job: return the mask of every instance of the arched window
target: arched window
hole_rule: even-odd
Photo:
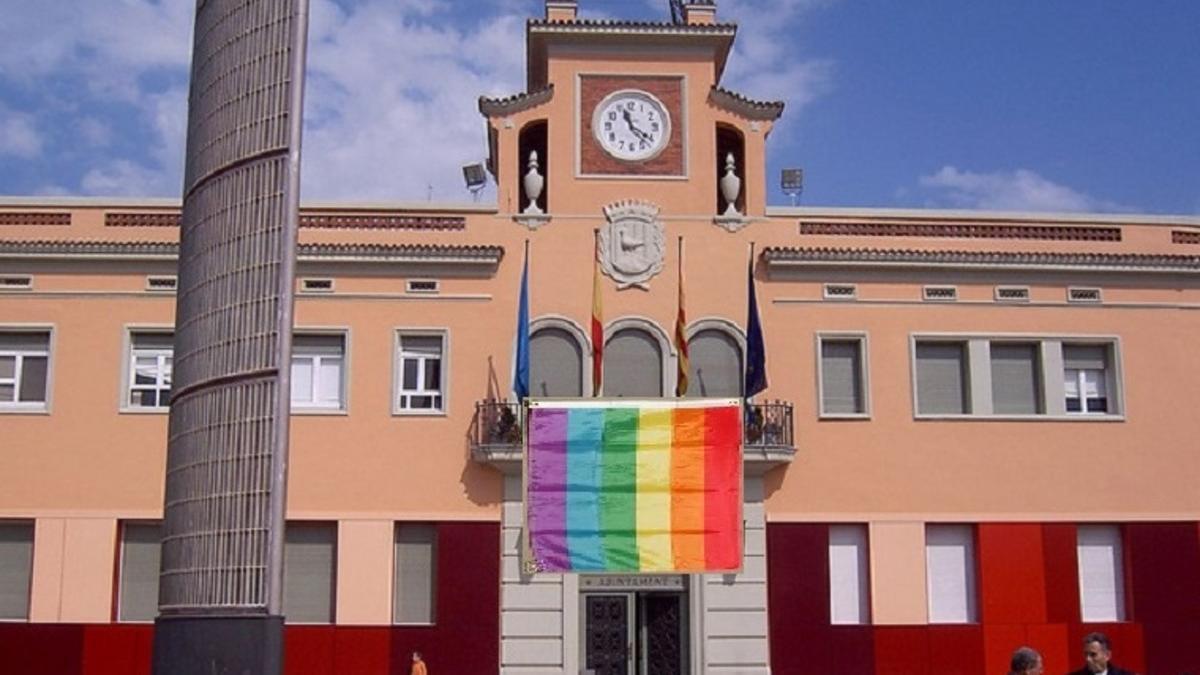
[[[709,328],[697,331],[689,340],[689,358],[690,368],[687,397],[740,397],[742,392],[742,349],[736,338],[728,332],[720,329]]]
[[[603,395],[608,396],[641,397],[661,397],[663,393],[663,355],[660,341],[646,330],[635,328],[622,328],[613,333],[606,343],[603,364]]]
[[[558,327],[546,327],[535,330],[530,337],[530,397],[583,397],[583,351],[578,341],[568,330]]]

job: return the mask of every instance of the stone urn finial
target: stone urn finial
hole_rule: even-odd
[[[723,215],[733,217],[742,215],[737,207],[737,201],[741,188],[741,179],[735,174],[736,164],[733,153],[728,153],[725,162],[725,173],[719,182],[719,187],[727,205]]]
[[[523,178],[523,185],[525,193],[529,200],[528,205],[522,213],[534,215],[544,213],[537,203],[541,195],[546,180],[539,172],[538,152],[534,150],[529,153],[528,169]]]

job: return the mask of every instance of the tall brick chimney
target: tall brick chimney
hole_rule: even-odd
[[[545,4],[545,17],[547,21],[559,21],[568,22],[573,21],[577,18],[578,4],[575,0],[547,0]]]
[[[683,12],[684,20],[687,25],[713,25],[716,21],[716,4],[715,0],[685,0],[683,7]]]

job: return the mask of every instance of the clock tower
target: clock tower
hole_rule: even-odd
[[[545,17],[527,23],[527,91],[504,98],[480,98],[479,108],[487,119],[491,170],[498,184],[498,209],[531,228],[546,226],[558,218],[598,216],[618,203],[643,202],[662,216],[704,220],[733,231],[765,214],[764,143],[784,104],[754,101],[721,87],[721,80],[736,34],[736,24],[717,22],[714,2],[681,2],[676,22],[658,22],[578,19],[576,1],[547,1]]]

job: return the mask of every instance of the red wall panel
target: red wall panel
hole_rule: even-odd
[[[1200,623],[1161,623],[1147,622],[1144,626],[1146,673],[1172,675],[1179,673],[1200,673],[1200,651],[1197,647],[1200,642]]]
[[[1025,624],[984,624],[983,632],[984,672],[991,673],[1005,673],[1009,666],[1012,653],[1017,647],[1029,644]]]
[[[1177,622],[1191,623],[1200,622],[1200,533],[1192,523],[1130,523],[1124,529],[1132,584],[1133,617],[1140,622],[1154,623]]]
[[[365,675],[383,675],[393,672],[391,668],[391,629],[387,627],[338,627],[334,629],[333,653],[334,661],[332,673],[353,673]],[[293,672],[289,665],[289,673]]]
[[[928,636],[930,672],[939,675],[975,675],[984,672],[984,650],[982,625],[947,626],[929,626]]]
[[[284,633],[284,667],[285,675],[334,675],[335,653],[334,626],[286,626]]]
[[[1027,625],[1027,645],[1036,649],[1043,655],[1044,667],[1046,674],[1064,673],[1080,666],[1076,662],[1080,651],[1076,646],[1068,642],[1068,626],[1064,624]]]
[[[941,672],[930,670],[930,654],[927,628],[923,626],[880,626],[875,629],[874,639],[875,665],[875,675],[941,675]]]
[[[772,670],[776,672],[803,675],[809,673],[840,672],[830,640],[828,569],[828,528],[824,524],[767,524],[768,575],[768,613]]]
[[[1046,623],[1046,590],[1042,527],[1038,524],[980,524],[977,529],[978,535],[982,620],[986,623]]]
[[[68,624],[46,624],[0,623],[0,672],[24,675],[77,675],[82,674],[83,626]]]
[[[1079,599],[1076,526],[1072,524],[1054,523],[1042,524],[1043,550],[1045,565],[1044,581],[1046,592],[1046,619],[1048,623],[1065,624],[1079,623],[1080,619],[1080,603]]]
[[[111,624],[83,626],[82,675],[149,675],[151,671],[154,624]]]

